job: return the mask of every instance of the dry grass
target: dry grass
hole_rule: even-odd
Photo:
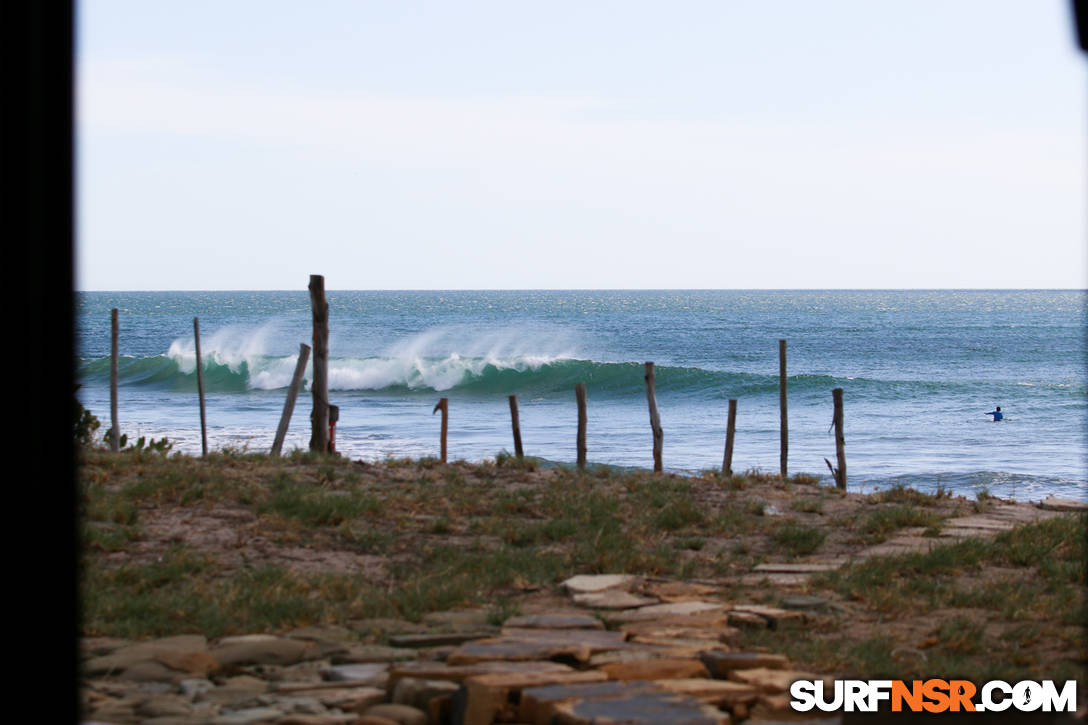
[[[976,502],[900,489],[871,495],[845,494],[802,477],[787,481],[754,472],[725,479],[712,472],[693,477],[595,469],[586,474],[506,457],[480,464],[398,459],[372,464],[298,454],[280,459],[227,452],[201,459],[144,452],[113,454],[88,448],[79,467],[83,518],[83,629],[86,634],[139,637],[198,631],[215,636],[377,616],[417,619],[427,612],[470,605],[507,611],[551,593],[556,582],[578,573],[625,572],[714,582],[732,600],[775,601],[785,593],[769,587],[743,587],[737,581],[757,563],[850,554],[907,526],[938,530],[943,518],[970,512]],[[1071,518],[986,542],[955,544],[923,556],[875,559],[816,581],[810,589],[842,607],[802,630],[751,633],[746,644],[770,646],[822,671],[913,674],[941,671],[1007,675],[1074,671],[1083,661],[1084,523]]]

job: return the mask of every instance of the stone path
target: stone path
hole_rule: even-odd
[[[85,638],[81,695],[85,723],[127,723],[239,725],[487,725],[492,722],[579,725],[594,723],[706,724],[801,722],[789,708],[788,687],[796,679],[818,679],[825,675],[797,670],[783,654],[743,650],[739,644],[743,629],[804,626],[812,614],[834,606],[821,598],[798,595],[782,599],[782,608],[724,600],[717,588],[705,584],[617,575],[576,576],[563,583],[564,601],[549,610],[510,618],[495,627],[484,610],[428,614],[422,623],[376,619],[300,629],[280,635],[255,634],[210,641],[199,635],[185,635],[138,643],[106,638]],[[1025,522],[1059,515],[1077,502],[1050,502],[1049,508],[1019,504],[997,505],[981,514],[946,520],[940,536],[930,539],[910,530],[857,554],[855,558],[923,549],[937,543],[969,536],[991,536]],[[758,566],[749,578],[799,584],[814,573],[846,564],[846,558]],[[835,717],[812,722],[841,722]]]
[[[240,725],[275,723],[282,725],[486,725],[490,723],[687,723],[725,725],[736,722],[769,723],[791,715],[785,693],[793,679],[816,679],[822,675],[795,670],[784,655],[739,650],[741,629],[804,624],[808,616],[801,611],[721,601],[714,586],[626,576],[579,576],[562,583],[567,603],[548,611],[509,618],[498,627],[489,625],[484,611],[447,612],[428,616],[422,625],[392,620],[362,620],[346,626],[308,627],[279,636],[253,635],[211,641],[191,634],[135,644],[111,639],[85,639],[84,684],[81,692],[87,723],[128,723]],[[389,644],[363,644],[361,636],[377,637]]]
[[[903,528],[888,540],[861,550],[850,557],[812,558],[803,562],[771,563],[760,564],[753,568],[752,573],[740,578],[743,584],[770,584],[787,587],[804,585],[813,574],[839,568],[851,562],[876,556],[898,555],[918,551],[926,551],[935,546],[970,537],[990,537],[1019,525],[1063,515],[1068,512],[1088,512],[1088,503],[1050,497],[1039,504],[1021,503],[995,504],[981,514],[944,519],[938,536],[924,536],[925,527]]]

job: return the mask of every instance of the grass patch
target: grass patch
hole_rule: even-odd
[[[902,484],[897,484],[892,487],[870,495],[870,500],[879,503],[887,503],[908,504],[914,506],[934,506],[940,497],[923,493]]]
[[[824,503],[822,499],[809,497],[795,499],[791,502],[790,509],[802,513],[814,513],[819,514],[823,513]]]
[[[860,530],[870,541],[879,542],[886,540],[896,530],[909,527],[928,527],[936,525],[941,521],[941,517],[931,511],[925,510],[909,504],[904,504],[881,508],[870,513],[861,524]]]
[[[272,514],[288,519],[294,519],[311,526],[336,526],[362,516],[380,513],[382,509],[382,502],[374,496],[351,491],[325,490],[295,481],[284,475],[270,482],[268,498],[256,508],[259,513]]]
[[[791,518],[787,518],[779,524],[772,534],[772,541],[792,556],[798,556],[813,553],[822,545],[826,537],[826,532],[821,529],[800,523]]]
[[[873,557],[863,562],[835,571],[820,574],[812,581],[885,613],[925,611],[942,607],[979,607],[995,611],[1014,621],[1038,619],[1061,622],[1083,622],[1088,614],[1084,600],[1086,545],[1085,516],[1053,518],[1017,527],[990,539],[973,538],[933,548],[929,551],[886,557]],[[986,577],[975,576],[983,566],[1015,569]],[[1025,576],[1035,580],[1032,586],[1025,586]]]

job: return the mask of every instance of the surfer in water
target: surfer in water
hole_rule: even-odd
[[[1003,421],[1003,415],[1001,411],[1001,407],[997,406],[995,410],[985,414],[993,416],[993,422]]]

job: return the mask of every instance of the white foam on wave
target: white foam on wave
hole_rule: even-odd
[[[335,348],[329,363],[329,387],[333,390],[378,390],[394,386],[445,391],[482,374],[488,366],[501,370],[532,371],[558,360],[573,359],[574,343],[567,331],[544,327],[533,330],[502,328],[481,331],[463,325],[426,330],[389,345],[379,356],[355,357],[336,355]],[[216,331],[202,341],[203,361],[226,366],[235,373],[242,373],[243,363],[248,371],[248,388],[258,390],[275,390],[289,386],[299,355],[273,356],[265,354],[276,331],[272,322],[254,329],[229,326]],[[195,371],[195,345],[192,337],[174,339],[167,354],[186,375]],[[312,358],[304,375],[307,381],[312,381]]]
[[[520,329],[503,329],[483,330],[456,326],[444,328],[432,328],[390,345],[381,356],[363,359],[334,360],[330,362],[329,383],[331,390],[373,390],[396,386],[403,386],[414,389],[448,390],[469,379],[480,376],[488,366],[501,370],[534,370],[555,361],[573,358],[573,346],[569,334],[560,330],[538,329],[530,333]]]
[[[269,322],[255,328],[228,326],[202,336],[201,345],[202,358],[205,368],[210,364],[225,366],[235,373],[243,373],[243,365],[248,372],[248,386],[253,389],[273,389],[286,387],[289,383],[298,356],[272,357],[267,355],[270,340],[276,332],[275,323]],[[176,362],[180,371],[186,374],[193,374],[196,366],[195,341],[191,336],[173,340],[166,355]]]

